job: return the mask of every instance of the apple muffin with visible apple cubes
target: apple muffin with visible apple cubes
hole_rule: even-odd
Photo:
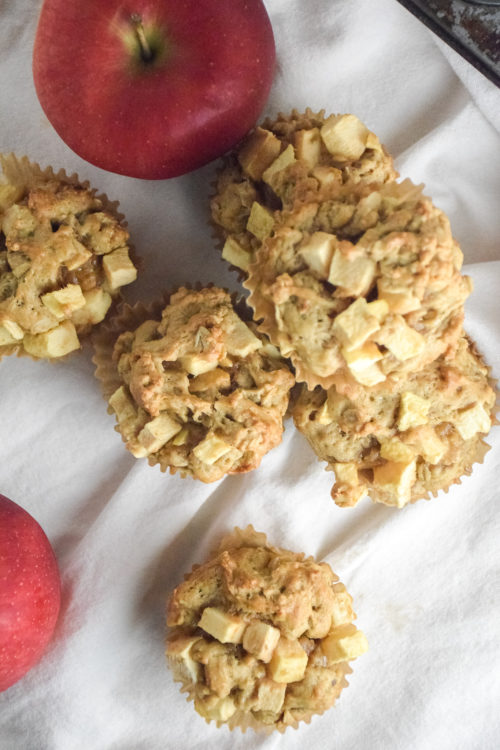
[[[148,457],[150,464],[159,463],[162,468],[211,483],[225,475],[250,471],[258,466],[263,456],[281,441],[284,417],[294,379],[287,365],[266,337],[257,333],[255,325],[240,318],[229,292],[215,287],[196,289],[181,288],[173,294],[159,316],[154,319],[144,309],[138,319],[129,309],[129,318],[111,346],[97,344],[98,378],[105,381],[110,410],[115,413],[118,423],[117,427],[130,451],[137,457]]]
[[[348,662],[364,653],[368,646],[364,634],[353,625],[352,598],[328,564],[268,544],[265,535],[249,527],[245,530],[237,529],[222,541],[219,548],[208,561],[194,569],[171,595],[167,608],[167,624],[171,629],[167,641],[167,659],[176,680],[182,683],[197,712],[208,721],[235,728],[282,732],[330,708],[346,685],[345,675],[352,672]]]
[[[460,481],[460,477],[470,474],[474,463],[481,462],[489,447],[484,440],[496,418],[496,391],[488,369],[471,341],[463,336],[452,359],[442,356],[423,369],[409,374],[391,390],[383,382],[369,389],[355,383],[347,394],[342,394],[332,385],[327,391],[319,387],[310,392],[303,388],[292,409],[295,426],[306,437],[319,459],[327,462],[327,468],[336,474],[331,496],[338,506],[352,506],[368,494],[375,501],[400,508],[421,498],[428,498]]]
[[[253,130],[236,153],[227,157],[224,166],[218,175],[211,207],[213,221],[223,245],[222,256],[245,275],[263,239],[273,232],[275,221],[275,212],[290,208],[296,200],[304,200],[330,184],[357,183],[384,183],[397,177],[392,159],[378,139],[355,115],[349,114],[325,116],[323,111],[317,114],[308,109],[304,114],[295,110],[288,116],[281,114],[273,121],[269,120]]]
[[[249,300],[260,329],[293,363],[298,381],[307,383],[308,387],[342,385],[341,375],[368,387],[397,378],[424,366],[445,352],[451,353],[462,331],[465,301],[471,290],[471,279],[461,274],[462,252],[452,235],[448,218],[409,180],[382,185],[332,185],[315,200],[296,204],[293,210],[282,215],[272,237],[268,238],[257,252],[244,285],[251,292]]]
[[[129,254],[129,233],[121,218],[109,206],[104,196],[98,197],[94,190],[61,173],[56,175],[50,170],[43,171],[26,161],[3,156],[2,164],[6,181],[0,185],[0,354],[24,353],[36,358],[59,358],[80,347],[80,339],[95,325],[103,320],[122,286],[136,280],[137,270]]]

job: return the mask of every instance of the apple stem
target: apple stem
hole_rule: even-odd
[[[130,17],[131,24],[133,25],[140,50],[140,54],[143,61],[147,63],[151,62],[154,58],[154,54],[148,41],[145,34],[141,16],[138,14],[132,14]]]

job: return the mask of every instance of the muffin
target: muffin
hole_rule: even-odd
[[[274,121],[268,120],[252,131],[237,152],[227,157],[217,178],[211,205],[212,218],[221,244],[223,258],[239,269],[241,276],[246,273],[262,240],[272,232],[275,220],[274,211],[290,208],[297,199],[303,200],[328,184],[383,182],[397,178],[392,159],[376,137],[356,116],[349,114],[324,116],[324,111],[317,114],[308,109],[304,114],[295,110],[288,116],[281,114]]]
[[[69,177],[63,172],[56,174],[50,169],[43,171],[26,159],[18,160],[11,156],[1,158],[5,181],[0,186],[0,356],[12,353],[27,354],[35,358],[58,358],[80,347],[80,339],[105,317],[114,299],[119,295],[121,287],[135,280],[138,272],[129,254],[129,233],[115,205],[89,187],[88,183],[80,184],[75,176]]]
[[[264,241],[250,266],[244,286],[251,291],[249,302],[261,329],[286,357],[290,357],[296,369],[297,380],[313,388],[317,385],[328,387],[342,376],[366,386],[372,386],[421,368],[444,353],[451,353],[462,331],[464,302],[471,290],[471,281],[460,273],[463,255],[451,232],[448,219],[422,192],[422,188],[407,180],[383,185],[331,185],[314,200],[296,204],[291,211],[282,213],[272,235]]]
[[[204,565],[197,566],[173,592],[167,605],[167,624],[171,629],[167,642],[167,658],[176,680],[182,683],[197,712],[209,722],[247,729],[282,732],[330,708],[346,684],[345,675],[351,671],[348,662],[367,651],[366,637],[353,624],[352,598],[327,564],[268,544],[265,536],[250,527],[244,530],[237,529],[222,541],[218,549]]]
[[[147,309],[127,309],[122,318],[112,322],[95,340],[97,375],[103,384],[110,412],[115,412],[118,430],[134,457],[148,457],[150,464],[207,482],[215,481],[228,474],[247,472],[257,467],[264,455],[281,441],[284,417],[294,379],[287,365],[265,337],[257,333],[254,323],[245,321],[237,312],[243,311],[225,290],[211,287],[196,290],[183,287],[171,295],[163,309],[153,316]]]
[[[313,392],[303,388],[292,409],[295,425],[307,439],[320,460],[327,462],[327,468],[336,474],[331,495],[338,506],[352,506],[368,494],[373,501],[400,508],[421,498],[429,498],[471,473],[473,462],[481,462],[489,446],[482,440],[495,422],[496,395],[489,371],[469,338],[461,337],[453,360],[442,356],[422,370],[411,373],[390,391],[383,382],[369,389],[354,383],[348,395],[342,395],[333,385],[326,391],[318,386]]]

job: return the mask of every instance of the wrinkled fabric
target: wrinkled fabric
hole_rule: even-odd
[[[211,485],[164,474],[126,452],[94,378],[90,345],[59,364],[12,357],[0,361],[0,491],[26,508],[43,525],[58,557],[63,583],[63,605],[55,637],[42,661],[16,685],[0,695],[0,749],[11,750],[142,750],[337,747],[361,750],[493,750],[500,742],[500,670],[498,642],[500,615],[500,489],[500,427],[492,428],[486,460],[445,495],[398,510],[363,501],[353,509],[336,508],[328,494],[333,480],[289,420],[281,443],[252,474],[230,477]],[[425,184],[427,193],[448,215],[476,288],[466,305],[466,327],[498,378],[500,319],[500,99],[498,90],[394,0],[266,0],[276,36],[278,67],[265,115],[305,108],[357,114],[386,143],[402,176]],[[265,738],[207,725],[180,694],[164,664],[164,608],[167,595],[194,563],[203,560],[224,532],[251,523],[274,543],[328,561],[353,596],[357,623],[369,639],[370,651],[354,663],[348,686],[333,709],[297,730]],[[145,300],[186,282],[213,282],[237,291],[239,284],[217,255],[208,222],[208,196],[216,164],[172,181],[146,182],[106,173],[82,161],[65,146],[46,120],[36,98],[31,75],[31,56],[39,2],[0,3],[0,149],[74,172],[120,204],[144,267],[138,281],[124,291],[128,301]]]

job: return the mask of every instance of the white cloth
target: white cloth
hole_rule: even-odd
[[[488,440],[493,449],[462,483],[429,502],[421,501],[400,511],[363,501],[354,509],[338,509],[328,497],[332,478],[289,422],[281,445],[266,457],[257,471],[208,485],[167,475],[126,453],[94,379],[89,345],[59,365],[9,357],[0,363],[0,491],[22,505],[39,520],[54,545],[63,579],[63,605],[56,636],[41,663],[0,698],[0,750],[177,750],[181,748],[355,748],[359,750],[492,750],[500,744],[500,671],[498,641],[500,614],[499,494],[500,428],[494,427]],[[449,215],[476,287],[466,308],[466,325],[498,377],[500,317],[500,102],[498,90],[393,0],[266,0],[277,43],[278,67],[266,114],[306,107],[358,114],[389,148],[402,175],[426,184],[426,191]],[[306,726],[267,738],[207,726],[180,694],[163,662],[164,606],[168,594],[195,562],[202,561],[224,531],[250,523],[267,534],[271,542],[327,560],[353,595],[358,621],[370,641],[370,652],[354,662],[350,683],[333,709]],[[106,173],[83,162],[64,145],[43,116],[31,79],[31,54],[39,3],[0,3],[0,149],[75,172],[120,202],[145,265],[139,281],[125,292],[129,300],[150,299],[162,290],[190,281],[214,282],[237,290],[237,281],[214,250],[209,228],[207,196],[215,165],[171,181],[144,182]]]

